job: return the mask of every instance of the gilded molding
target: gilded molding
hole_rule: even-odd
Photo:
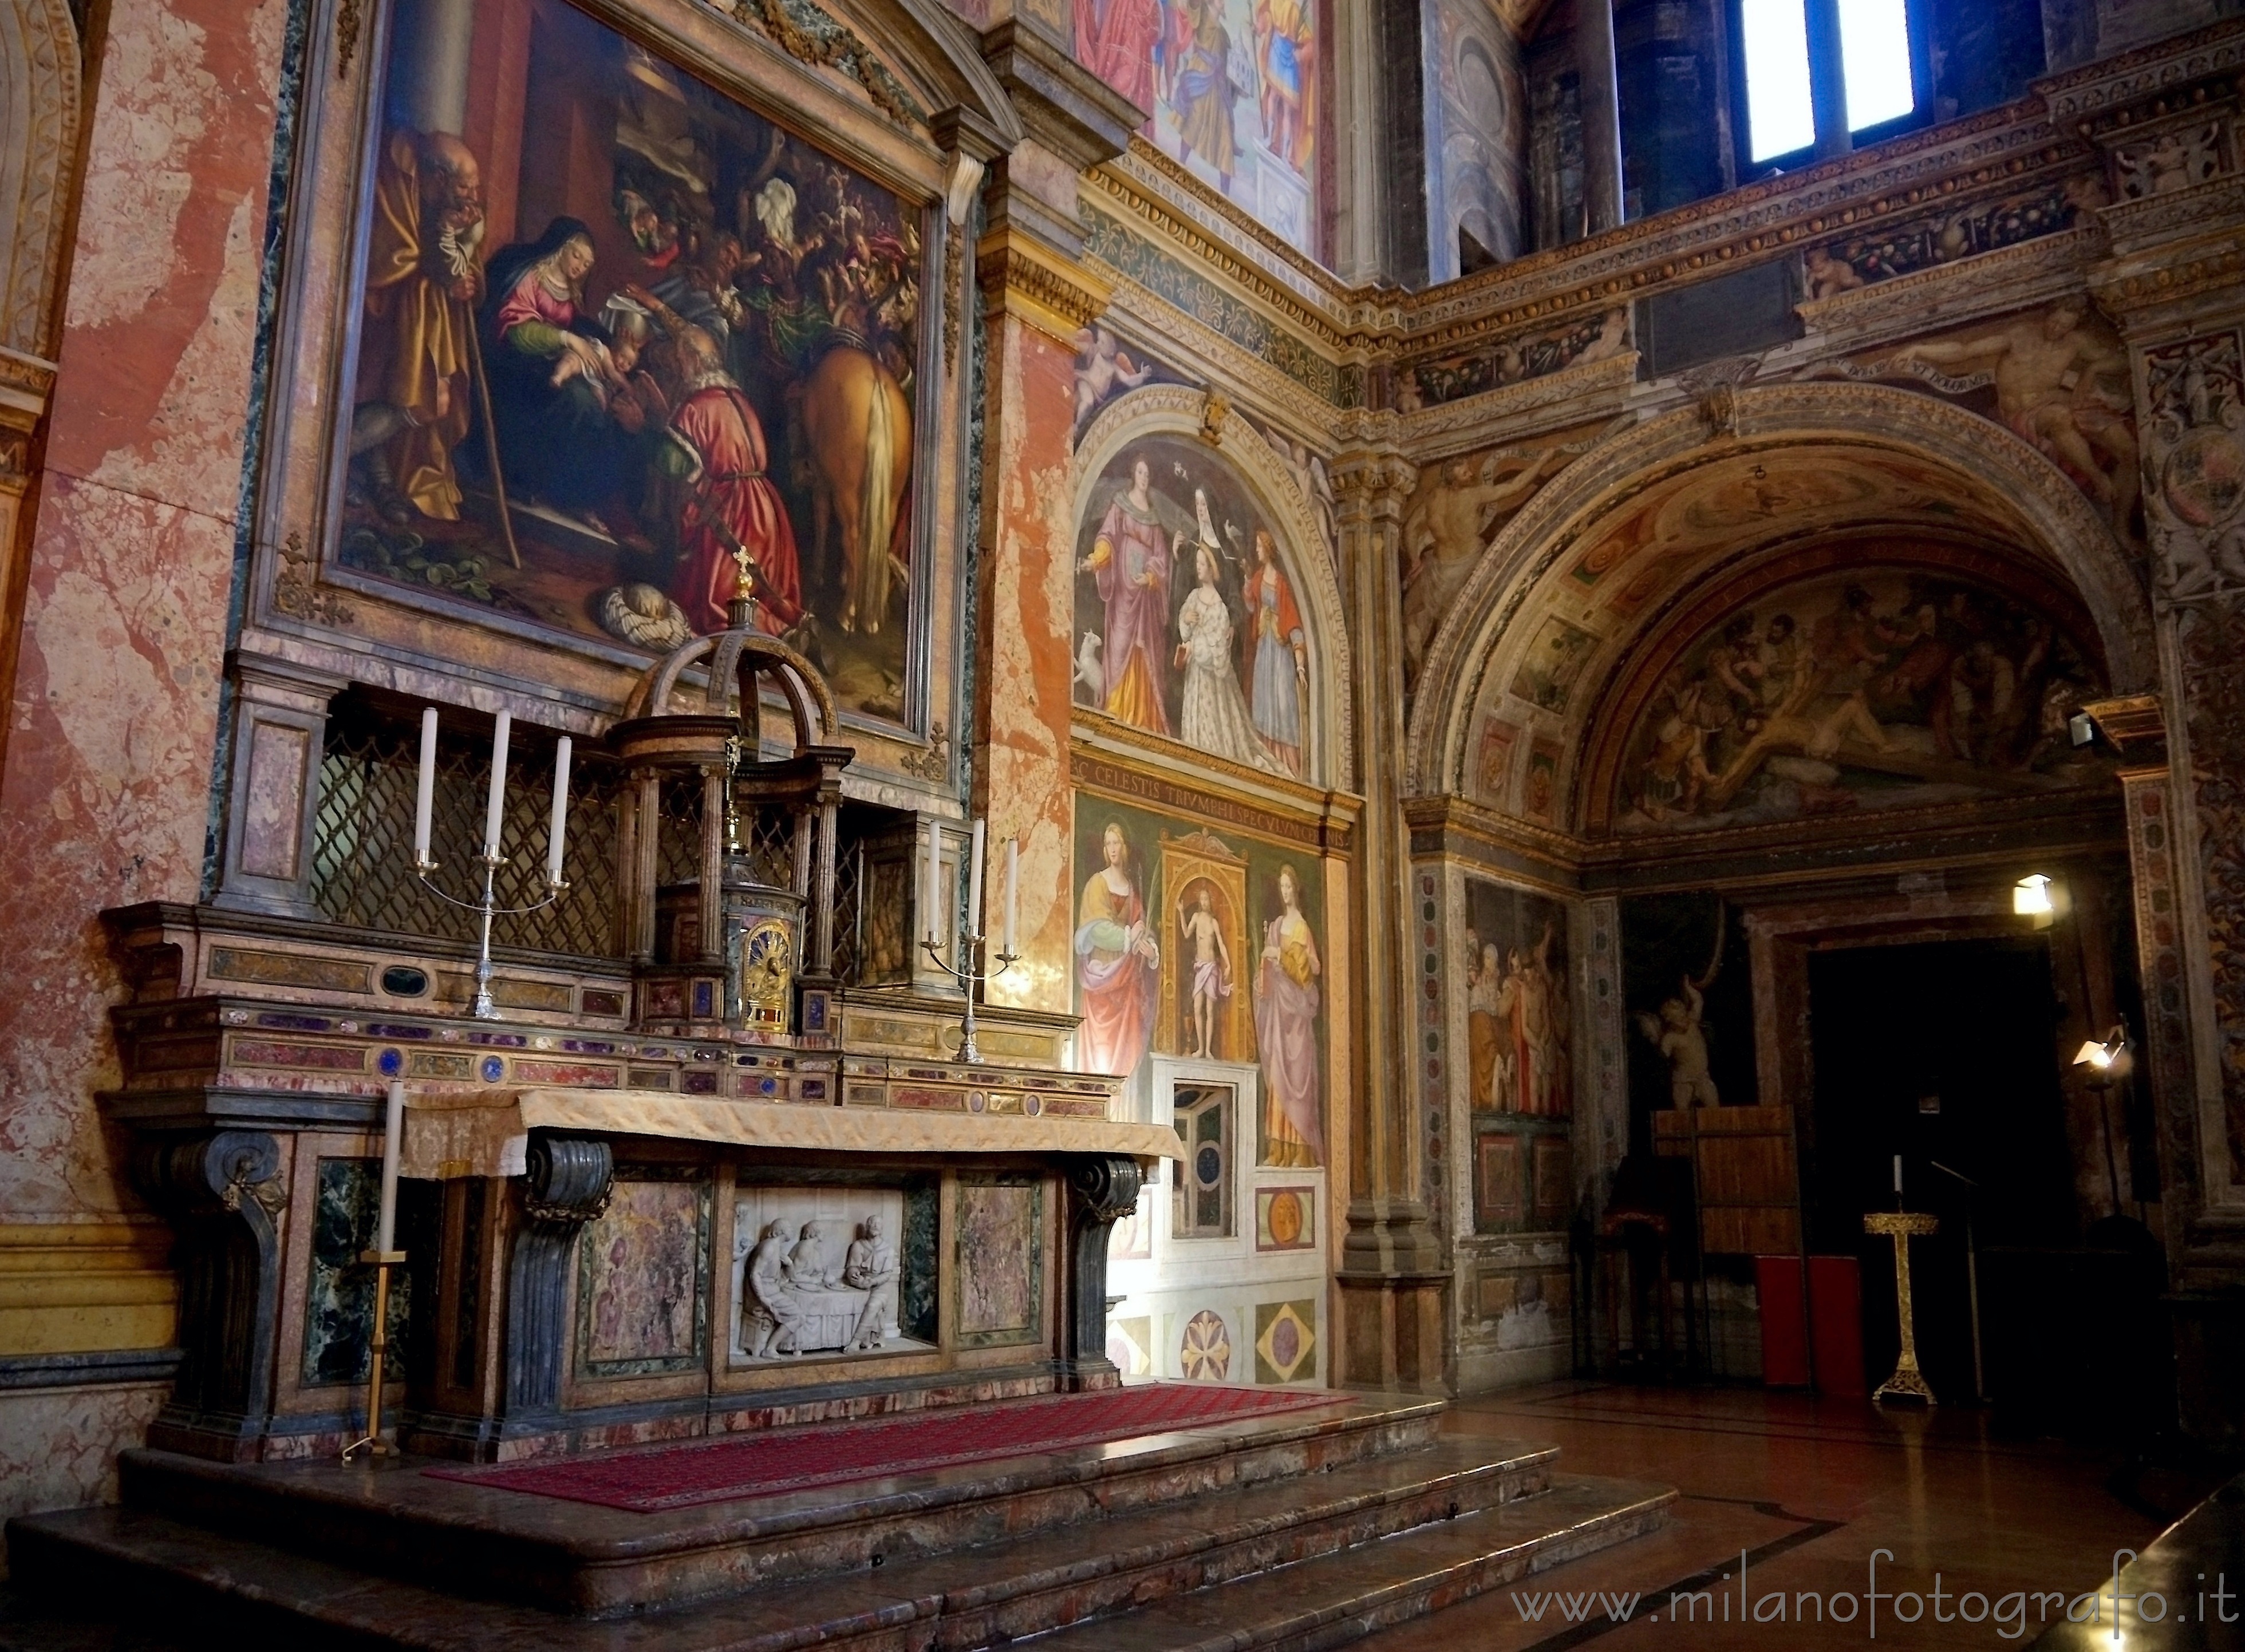
[[[348,81],[357,47],[362,23],[360,0],[338,0],[336,15],[336,77],[339,81]]]
[[[356,611],[349,600],[319,583],[320,563],[317,554],[311,550],[302,530],[290,531],[276,554],[276,569],[272,586],[272,604],[278,612],[291,617],[330,628],[350,625]]]
[[[0,347],[29,354],[43,350],[59,316],[54,292],[64,252],[62,234],[72,191],[81,110],[82,78],[78,31],[67,0],[0,0],[0,62],[10,64],[11,141],[0,148],[0,199],[10,203],[10,237],[0,251]]]
[[[2053,120],[2080,119],[2106,112],[2245,64],[2245,26],[2225,21],[2177,39],[2158,42],[2067,74],[2034,83]]]
[[[977,274],[986,299],[986,309],[999,309],[1045,333],[1073,353],[1075,334],[1105,311],[1112,299],[1113,285],[1082,265],[1009,227],[1000,227],[986,235],[976,247]]]
[[[1844,291],[1828,298],[1805,300],[1794,310],[1811,335],[1870,334],[1899,325],[1922,331],[1930,321],[1973,314],[1996,304],[2008,309],[2082,287],[2087,268],[2105,250],[2106,235],[2094,225],[2085,226]]]
[[[807,0],[706,0],[737,22],[756,29],[801,63],[834,69],[856,83],[879,110],[902,124],[924,125],[926,118],[904,85],[855,32]]]

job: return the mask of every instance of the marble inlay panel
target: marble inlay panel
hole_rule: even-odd
[[[962,1180],[958,1188],[956,1297],[959,1340],[966,1345],[982,1345],[1034,1340],[1040,1330],[1043,1244],[1041,1182],[1005,1180]]]
[[[374,1244],[379,1195],[379,1160],[322,1157],[317,1166],[301,1381],[305,1387],[362,1382],[369,1375],[374,1271],[358,1260]],[[401,1380],[410,1296],[411,1271],[392,1269],[385,1371]]]
[[[707,1361],[709,1250],[712,1188],[708,1181],[667,1178],[618,1178],[607,1209],[587,1228],[580,1242],[577,1361],[580,1375],[595,1378],[632,1377],[694,1369]]]

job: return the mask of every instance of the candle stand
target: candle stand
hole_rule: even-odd
[[[509,857],[488,850],[478,857],[484,868],[481,899],[472,902],[459,900],[439,887],[431,877],[439,864],[432,859],[417,859],[415,872],[430,891],[451,904],[479,914],[478,951],[474,977],[475,992],[470,1013],[478,1019],[499,1019],[489,986],[493,972],[491,954],[492,922],[496,915],[524,915],[539,911],[558,900],[571,887],[566,880],[549,875],[546,899],[516,908],[497,906],[495,897],[495,873],[499,867],[508,863]]]
[[[405,1251],[370,1249],[360,1254],[359,1263],[375,1267],[376,1275],[366,1416],[366,1434],[343,1448],[341,1459],[347,1464],[362,1453],[370,1457],[398,1455],[397,1447],[382,1439],[382,1412],[387,1346],[387,1320],[391,1269],[406,1262]]]
[[[960,984],[965,998],[959,1060],[967,1063],[979,1063],[982,1059],[977,1044],[975,1009],[977,988],[1003,974],[1021,956],[1001,948],[996,956],[994,970],[982,968],[988,938],[978,932],[960,937],[956,963],[945,961],[939,942],[930,938],[921,944],[937,968]]]
[[[1890,1236],[1895,1249],[1900,1341],[1899,1358],[1894,1372],[1872,1395],[1875,1402],[1896,1398],[1919,1399],[1930,1405],[1936,1398],[1920,1368],[1916,1353],[1909,1240],[1915,1236],[1929,1236],[1938,1230],[1938,1218],[1930,1213],[1897,1211],[1868,1213],[1863,1219],[1865,1232]]]

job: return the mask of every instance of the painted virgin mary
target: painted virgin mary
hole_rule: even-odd
[[[1315,1019],[1321,1004],[1321,961],[1310,924],[1301,911],[1299,881],[1292,866],[1282,866],[1277,877],[1282,911],[1266,924],[1256,978],[1254,1017],[1266,1090],[1262,1163],[1268,1166],[1316,1167],[1323,1163]]]
[[[1143,1059],[1150,1042],[1157,995],[1161,951],[1148,924],[1145,903],[1135,878],[1128,842],[1120,823],[1109,823],[1102,836],[1103,865],[1088,879],[1082,890],[1074,947],[1082,1004],[1082,1058],[1089,1070],[1120,1077],[1129,1076]]]
[[[558,216],[535,241],[509,246],[491,261],[481,318],[497,439],[506,491],[518,501],[530,499],[578,517],[597,531],[630,538],[638,526],[622,502],[631,470],[633,438],[609,416],[609,391],[620,378],[606,337],[585,306],[585,284],[596,260],[591,232],[580,220]],[[478,457],[478,445],[470,441],[460,450],[471,462]]]

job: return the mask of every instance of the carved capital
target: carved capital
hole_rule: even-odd
[[[1006,314],[1044,333],[1073,353],[1075,334],[1105,311],[1112,297],[1113,285],[1076,261],[1040,244],[1018,230],[1008,227],[994,230],[976,246],[976,270],[985,298],[985,315]]]
[[[1120,1372],[1105,1353],[1108,1305],[1106,1278],[1109,1238],[1114,1222],[1134,1210],[1143,1182],[1143,1172],[1136,1159],[1114,1155],[1072,1159],[1067,1166],[1071,1214],[1061,1364],[1063,1385],[1079,1390],[1113,1386],[1120,1382]]]
[[[274,1136],[261,1132],[231,1130],[188,1138],[158,1138],[142,1143],[135,1177],[153,1202],[178,1222],[241,1213],[246,1198],[269,1214],[286,1203],[279,1181],[280,1150]]]
[[[1418,469],[1397,453],[1367,450],[1340,454],[1330,469],[1339,514],[1344,523],[1360,525],[1372,521],[1400,519],[1403,504],[1417,481]]]

